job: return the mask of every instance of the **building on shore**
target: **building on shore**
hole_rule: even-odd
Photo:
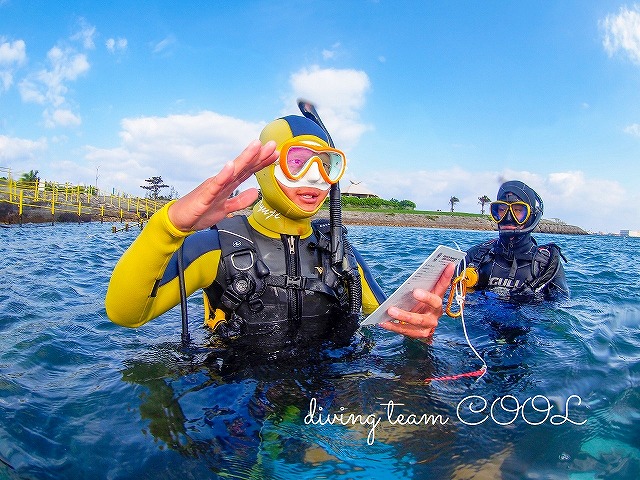
[[[620,236],[635,237],[640,237],[640,231],[624,230],[620,230]]]
[[[378,196],[368,189],[366,186],[362,185],[362,182],[357,182],[350,180],[349,186],[345,189],[340,192],[344,196],[348,196],[361,198],[365,198],[378,197]]]

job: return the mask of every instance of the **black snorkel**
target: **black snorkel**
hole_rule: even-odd
[[[357,263],[352,255],[345,257],[345,249],[351,251],[351,246],[345,241],[342,222],[341,195],[339,181],[331,185],[329,196],[330,218],[330,248],[331,264],[334,271],[340,277],[346,276],[349,298],[349,308],[352,315],[359,316],[362,304],[362,289],[361,280],[357,268]],[[335,145],[327,129],[320,118],[314,105],[310,102],[302,99],[298,99],[298,106],[303,115],[318,125],[325,132],[330,147],[335,148]]]
[[[330,216],[331,262],[334,268],[342,264],[344,257],[344,247],[342,231],[341,194],[338,181],[330,186]],[[328,131],[321,120],[313,104],[302,99],[298,99],[298,106],[303,115],[320,126],[327,136],[328,142],[330,147],[335,148],[335,145]]]

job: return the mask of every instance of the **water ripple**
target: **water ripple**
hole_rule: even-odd
[[[233,475],[244,478],[457,478],[471,472],[479,476],[502,472],[504,478],[565,478],[571,475],[596,477],[637,478],[640,362],[638,276],[632,269],[640,243],[636,239],[539,235],[539,243],[557,242],[569,260],[566,269],[571,298],[541,305],[513,306],[483,295],[470,295],[464,317],[470,340],[489,367],[483,378],[425,382],[427,378],[471,372],[482,364],[465,341],[460,320],[444,318],[430,344],[406,340],[376,327],[363,329],[362,336],[351,345],[296,364],[237,367],[224,362],[213,349],[182,350],[179,343],[180,313],[178,308],[137,330],[119,328],[106,318],[103,301],[112,267],[137,234],[135,229],[114,234],[106,223],[0,229],[0,273],[7,282],[0,295],[0,412],[0,459],[12,466],[6,473],[24,478],[207,478]],[[349,227],[350,241],[361,252],[385,292],[391,293],[438,244],[467,248],[491,237],[491,232],[467,232],[413,228]],[[530,426],[520,419],[509,426],[487,422],[471,428],[457,419],[458,404],[471,394],[489,401],[510,395],[522,402],[536,394],[547,397],[555,413],[565,412],[565,399],[577,394],[583,402],[572,411],[586,425]],[[353,421],[316,423],[305,421],[313,401],[326,414],[351,414]],[[387,416],[390,401],[395,405],[394,415],[448,419],[442,424],[393,423]],[[193,319],[193,336],[204,346],[207,334]],[[195,297],[188,301],[194,319],[201,315],[201,300]],[[366,418],[379,418],[374,442],[368,443],[372,429]]]

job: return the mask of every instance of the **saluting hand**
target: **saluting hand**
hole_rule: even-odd
[[[279,153],[275,150],[276,144],[273,140],[263,145],[258,139],[249,144],[241,154],[234,160],[227,163],[217,175],[206,180],[192,191],[172,204],[168,211],[169,219],[175,227],[184,232],[206,229],[217,223],[230,213],[250,206],[258,197],[258,192],[256,188],[251,188],[234,197],[229,198],[236,188],[254,173],[276,161]]]

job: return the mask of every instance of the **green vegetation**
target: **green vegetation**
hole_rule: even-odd
[[[383,208],[373,209],[351,208],[353,207],[343,207],[343,211],[361,211],[365,210],[369,212],[393,214],[411,214],[433,216],[463,217],[469,217],[471,218],[476,217],[489,218],[488,215],[484,215],[477,213],[455,212],[444,211],[416,210],[407,211],[406,210]],[[328,208],[328,203],[325,207]]]
[[[84,185],[80,185],[62,184],[48,181],[44,181],[44,190],[50,192],[57,191],[65,191],[72,192],[75,194],[81,194],[86,195],[93,196],[97,195],[97,190],[95,186],[90,185],[86,186]]]
[[[364,198],[344,196],[341,198],[343,211],[365,211],[375,213],[398,214],[408,214],[425,215],[433,217],[438,216],[467,217],[488,217],[483,214],[459,212],[415,210],[415,203],[408,200],[397,201],[396,199],[386,200],[376,197]],[[329,209],[329,199],[328,196],[322,208]]]
[[[376,197],[369,197],[365,198],[348,196],[342,196],[341,200],[343,207],[350,207],[356,209],[363,209],[372,210],[377,209],[388,210],[388,209],[401,211],[414,210],[416,206],[415,203],[408,200],[401,200],[401,201],[394,199],[386,200]]]
[[[20,177],[19,181],[22,182],[27,183],[39,181],[39,179],[38,175],[39,171],[37,170],[30,170],[29,172],[25,173]]]

